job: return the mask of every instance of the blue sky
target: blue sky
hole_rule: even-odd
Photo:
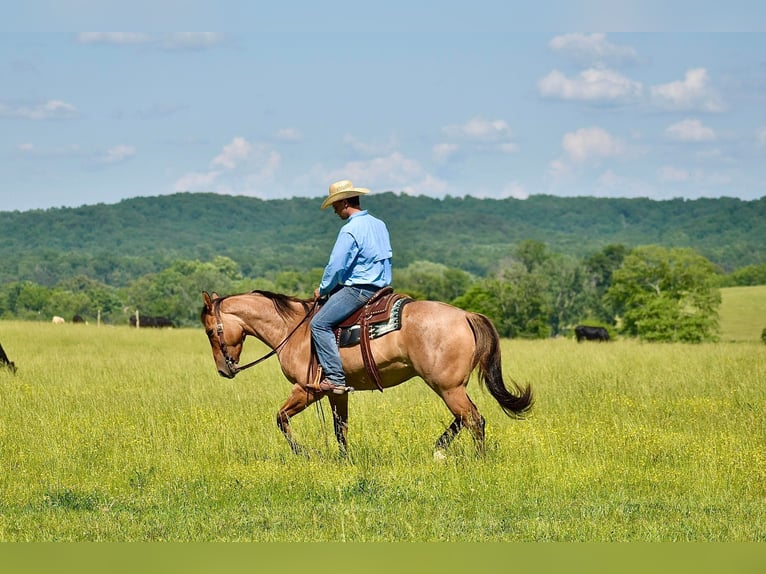
[[[0,35],[0,211],[118,202],[128,197],[161,195],[182,191],[209,191],[267,199],[303,196],[322,198],[332,181],[345,178],[373,190],[432,196],[525,197],[536,194],[567,196],[687,198],[727,196],[753,200],[766,195],[766,35],[762,32],[704,32],[705,22],[693,22],[681,31],[593,32],[597,25],[629,30],[624,21],[601,21],[593,1],[588,20],[566,14],[568,22],[548,21],[557,31],[524,31],[512,3],[493,3],[493,12],[474,11],[462,21],[455,11],[435,22],[419,3],[403,4],[398,14],[373,12],[363,3],[345,3],[356,26],[314,6],[293,23],[288,16],[289,1],[253,13],[241,6],[239,26],[211,17],[206,22],[230,32],[55,32],[46,26],[74,27],[70,12],[55,13],[63,3],[49,3],[48,24]],[[158,1],[161,17],[184,3]],[[726,12],[709,28],[728,30]],[[21,6],[17,18],[27,24],[35,19]],[[642,16],[627,9],[620,18],[642,22]],[[136,16],[119,21],[146,31]],[[763,23],[766,10],[756,5],[752,17]],[[542,15],[533,26],[543,29]]]

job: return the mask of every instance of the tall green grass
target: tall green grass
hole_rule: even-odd
[[[578,344],[571,340],[502,341],[505,374],[533,386],[537,399],[533,415],[525,421],[508,420],[494,400],[473,381],[468,390],[487,420],[487,455],[477,459],[469,435],[458,436],[445,462],[433,461],[432,445],[451,418],[441,401],[418,379],[382,393],[356,393],[350,397],[350,458],[338,458],[328,407],[311,408],[293,420],[294,432],[312,454],[306,459],[293,456],[275,425],[275,413],[290,391],[274,358],[228,381],[217,376],[207,340],[200,329],[160,330],[1,322],[0,342],[19,368],[16,376],[0,369],[0,541],[544,541],[766,541],[766,347],[761,343],[686,345],[653,345],[624,340],[606,344]],[[246,361],[256,357],[265,348],[248,339]]]

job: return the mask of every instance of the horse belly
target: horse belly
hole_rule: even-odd
[[[371,341],[371,351],[376,363],[383,387],[388,388],[399,384],[417,375],[410,362],[406,352],[402,352],[399,343],[401,332],[397,331]],[[356,389],[362,390],[377,389],[377,385],[369,375],[363,361],[360,346],[357,346],[341,349],[341,357],[348,384]]]

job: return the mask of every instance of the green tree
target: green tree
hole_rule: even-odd
[[[621,319],[621,332],[652,341],[673,341],[698,342],[716,339],[718,326],[718,307],[720,303],[720,293],[716,287],[716,270],[712,263],[691,249],[681,248],[669,249],[657,246],[638,247],[626,257],[621,267],[614,272],[611,286],[605,294],[605,301]]]
[[[539,272],[542,276],[541,280],[544,284],[549,303],[549,312],[548,321],[553,335],[558,335],[572,328],[584,318],[589,312],[588,303],[593,300],[593,287],[589,282],[586,268],[582,262],[573,258],[558,255],[550,257],[543,265]]]
[[[501,336],[515,338],[543,338],[549,336],[550,332],[548,321],[550,307],[546,292],[546,285],[542,275],[528,272],[524,265],[517,263],[501,272],[498,276],[481,280],[471,286],[465,294],[455,299],[453,303],[458,307],[487,315],[496,326]]]
[[[50,320],[44,314],[50,295],[50,290],[45,287],[29,281],[21,281],[5,285],[3,290],[4,294],[0,299],[3,307],[2,314],[7,317],[12,317],[20,319],[38,319]]]
[[[60,281],[52,292],[58,296],[57,304],[65,308],[64,314],[56,313],[69,319],[76,314],[81,316],[89,321],[94,321],[100,316],[102,321],[108,323],[121,319],[123,304],[118,295],[117,289],[84,275],[80,275]],[[65,293],[71,295],[66,297]]]
[[[544,243],[536,240],[526,240],[519,242],[514,254],[517,260],[521,262],[528,272],[532,272],[542,267],[545,263],[551,259],[552,255],[548,250]]]
[[[614,271],[620,267],[629,251],[627,247],[621,244],[611,244],[606,246],[601,250],[588,256],[583,262],[590,282],[590,289],[587,289],[589,297],[587,305],[589,309],[589,315],[608,324],[613,324],[614,318],[610,311],[603,303],[603,296],[612,284],[612,278]]]
[[[723,277],[721,283],[722,286],[743,286],[766,285],[766,263],[754,265],[749,265],[736,270],[728,275]]]
[[[459,269],[451,268],[442,264],[425,261],[417,261],[400,270],[394,269],[394,285],[398,291],[405,293],[416,299],[449,302],[464,293],[473,280],[470,274]]]
[[[203,290],[218,291],[223,294],[234,292],[235,285],[239,285],[242,279],[239,268],[235,262],[227,257],[218,256],[211,262],[205,262],[180,260],[158,273],[143,276],[126,288],[123,293],[131,315],[136,309],[141,314],[153,316],[163,316],[172,320],[177,326],[187,326],[196,325],[199,321],[199,311],[202,305],[201,294]]]
[[[83,292],[74,292],[67,290],[53,288],[50,292],[43,314],[48,317],[59,316],[63,317],[67,321],[71,321],[74,315],[88,316],[91,302],[87,294]]]
[[[315,288],[318,287],[322,279],[323,269],[315,268],[310,270],[301,272],[295,271],[284,271],[277,274],[273,284],[273,290],[280,293],[309,299],[313,297]]]

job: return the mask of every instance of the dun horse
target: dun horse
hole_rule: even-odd
[[[390,388],[418,375],[442,399],[455,418],[436,442],[436,453],[442,454],[464,426],[471,430],[478,451],[484,453],[485,420],[465,391],[471,374],[477,368],[480,379],[508,416],[520,418],[531,408],[533,401],[530,386],[521,388],[515,383],[508,389],[503,380],[498,332],[487,317],[435,301],[411,301],[401,309],[401,328],[371,341],[371,350],[379,371],[381,388]],[[231,380],[239,371],[261,360],[240,367],[239,360],[246,336],[256,337],[273,350],[265,358],[276,353],[284,375],[293,385],[291,393],[277,413],[277,424],[295,453],[302,452],[291,431],[290,419],[324,396],[322,392],[313,390],[309,367],[312,353],[309,323],[313,308],[311,301],[265,291],[225,296],[203,293],[204,305],[201,315],[219,374]],[[366,372],[359,346],[340,349],[348,384],[358,390],[374,390],[379,389]],[[347,450],[348,394],[326,393],[332,409],[335,434],[342,454]]]

